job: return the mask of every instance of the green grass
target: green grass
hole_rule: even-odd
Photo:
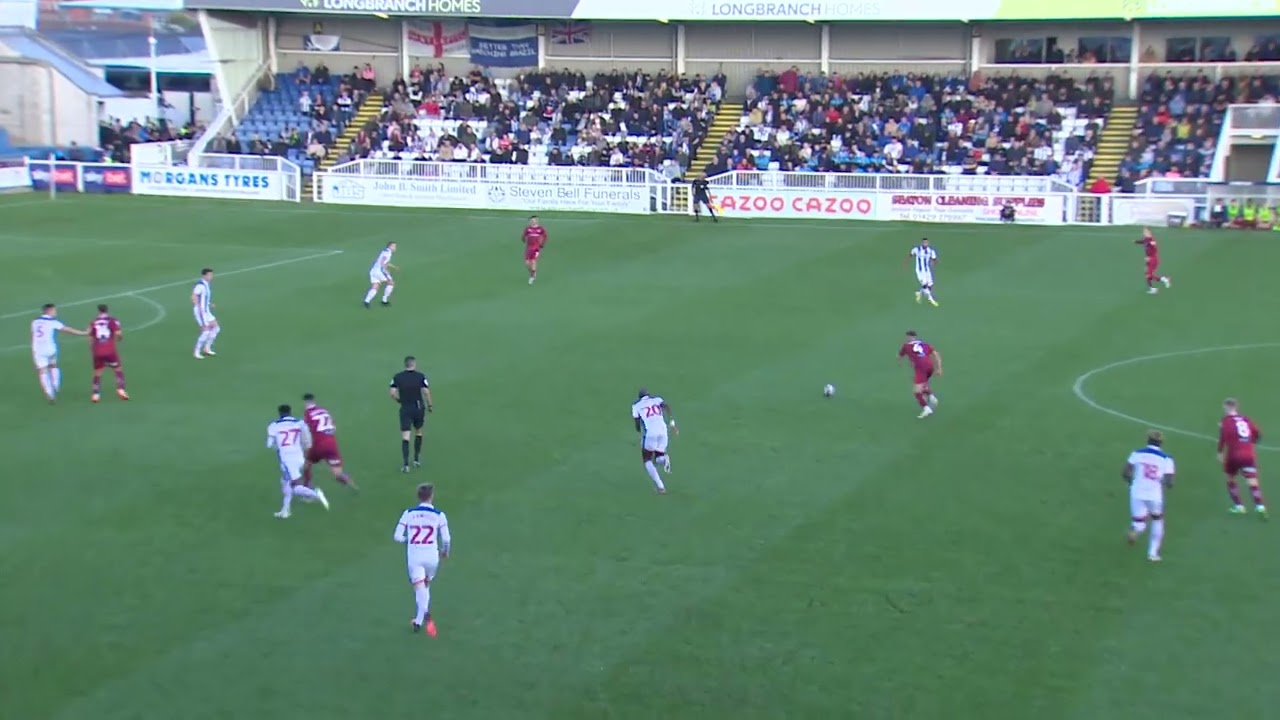
[[[1274,373],[1280,346],[1169,357],[1094,374],[1083,389],[1097,404],[1193,435],[1172,434],[1167,445],[1179,462],[1163,566],[1122,543],[1128,501],[1117,471],[1145,428],[1083,404],[1071,390],[1081,373],[1128,357],[1270,341],[1280,301],[1271,285],[1280,250],[1271,237],[1160,231],[1172,291],[1146,297],[1133,229],[730,222],[695,225],[683,218],[544,217],[552,235],[537,286],[525,285],[515,215],[84,197],[45,202],[25,196],[0,199],[0,331],[6,336],[0,426],[6,470],[0,493],[0,717],[17,719],[390,718],[833,718],[1115,720],[1271,716],[1277,709],[1274,599],[1280,591],[1274,529],[1254,518],[1231,518],[1210,443],[1222,397],[1237,394],[1263,429],[1280,427]],[[313,390],[335,415],[345,457],[365,492],[356,497],[331,487],[332,513],[304,505],[280,523],[274,461],[262,440],[275,406]],[[88,354],[78,338],[63,339],[63,400],[47,407],[29,368],[25,326],[43,300],[63,302],[62,317],[81,325],[104,295],[127,328],[122,348],[134,401],[88,404]],[[418,481],[432,480],[451,521],[456,547],[433,590],[439,640],[408,634],[412,600],[392,527]],[[419,356],[436,393],[423,472],[398,475],[398,432],[385,385],[407,352]],[[669,398],[681,423],[669,496],[655,496],[641,467],[627,406],[642,383]],[[946,357],[939,415],[920,422],[896,351],[904,329],[916,328]],[[194,362],[188,288],[201,266],[214,266],[220,357]],[[940,250],[938,309],[917,305],[901,258],[923,232]],[[399,240],[400,282],[392,309],[359,307],[369,263],[387,240]]]

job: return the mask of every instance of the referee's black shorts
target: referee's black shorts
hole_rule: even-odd
[[[401,406],[399,411],[400,429],[403,433],[412,429],[417,430],[421,430],[424,424],[425,418],[425,408],[421,407]]]

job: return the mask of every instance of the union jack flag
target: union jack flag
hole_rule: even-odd
[[[591,24],[587,22],[577,22],[570,21],[555,24],[551,28],[551,43],[556,44],[572,45],[590,43],[591,34]]]

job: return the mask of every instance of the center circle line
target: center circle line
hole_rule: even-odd
[[[1268,342],[1207,347],[1139,356],[1117,361],[1094,368],[1077,377],[1071,388],[1076,398],[1093,409],[1114,417],[1162,431],[1184,436],[1217,442],[1218,438],[1212,435],[1160,424],[1107,407],[1093,400],[1085,391],[1085,386],[1092,377],[1118,368],[1141,363],[1170,358],[1192,356],[1222,352],[1230,352],[1280,347],[1280,342]],[[1280,447],[1257,445],[1258,449],[1270,451],[1280,451]]]

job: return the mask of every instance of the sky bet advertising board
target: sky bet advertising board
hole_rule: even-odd
[[[96,193],[130,193],[132,189],[132,174],[129,166],[114,164],[90,163],[56,162],[50,168],[50,163],[34,161],[30,163],[31,187],[36,190],[48,190],[52,180],[58,191]]]

